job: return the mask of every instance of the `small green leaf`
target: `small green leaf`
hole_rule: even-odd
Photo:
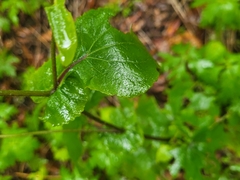
[[[202,12],[201,15],[201,19],[200,24],[204,27],[210,26],[216,28],[214,29],[221,30],[227,28],[236,29],[240,27],[240,24],[238,18],[238,14],[240,13],[239,6],[239,2],[236,0],[230,0],[226,1],[222,0],[223,1],[215,0],[210,1],[202,0],[195,0],[193,4],[193,6],[205,5],[205,7]]]
[[[76,53],[75,62],[83,57],[86,57],[72,69],[79,74],[79,77],[84,81],[85,85],[91,89],[96,90],[109,95],[128,96],[126,97],[137,95],[147,90],[158,77],[158,66],[146,49],[132,32],[125,34],[112,27],[109,22],[109,18],[113,16],[113,12],[107,9],[100,9],[96,10],[90,10],[78,19],[77,18],[76,24],[78,40],[78,47]]]
[[[30,68],[25,72],[24,77],[24,89],[29,90],[50,90],[51,86],[52,88],[53,82],[51,81],[53,81],[51,69],[51,60],[47,61],[39,68],[37,70],[33,68]]]
[[[3,17],[0,17],[0,29],[4,32],[9,32],[10,28],[10,22],[7,18]]]
[[[181,168],[183,168],[185,171],[185,178],[191,180],[202,180],[203,178],[202,173],[201,175],[201,170],[203,167],[203,155],[201,151],[199,151],[199,149],[192,144],[193,145],[178,147],[176,148],[171,151],[170,152],[175,159],[173,164],[170,167],[170,171],[171,175],[176,176]]]
[[[192,109],[199,110],[207,110],[211,108],[211,109],[213,108],[212,105],[215,99],[215,98],[211,96],[209,97],[201,93],[194,93],[196,94],[192,94],[194,95],[190,98],[191,104],[190,104]]]
[[[82,81],[78,79],[71,75],[67,77],[67,78],[63,83],[56,91],[53,95],[51,95],[47,103],[44,116],[43,119],[53,124],[54,125],[60,125],[69,123],[69,121],[73,120],[80,115],[83,110],[88,99],[88,92],[87,90],[83,88]]]
[[[168,145],[163,145],[165,144],[161,145],[159,149],[157,150],[156,157],[156,161],[159,162],[168,162],[170,159],[171,161],[172,155],[170,152],[170,146]]]
[[[0,150],[0,160],[1,158],[0,165],[0,170],[3,170],[8,167],[14,165],[15,162],[18,161],[22,162],[30,160],[34,155],[34,151],[38,148],[39,144],[39,143],[34,137],[30,136],[25,136],[27,137],[21,137],[7,138],[2,140]],[[13,134],[26,132],[26,130],[24,129],[20,129],[16,127],[12,127],[11,129],[6,129],[2,130],[2,134]]]
[[[204,51],[205,57],[211,60],[215,63],[216,61],[216,63],[222,60],[227,52],[226,49],[222,43],[218,41],[211,41],[204,47]]]
[[[16,76],[16,69],[13,65],[13,63],[15,63],[19,62],[18,58],[10,54],[9,54],[7,50],[0,50],[0,65],[1,63],[0,70],[0,78],[2,78],[4,76],[8,76],[12,77]]]
[[[226,143],[227,145],[227,141],[228,139],[226,134],[224,131],[224,127],[220,124],[213,127],[207,128],[208,127],[202,128],[196,132],[193,138],[194,142],[199,142],[204,143],[206,149],[208,153],[213,153],[218,149],[222,148]]]
[[[24,78],[23,88],[26,90],[37,91],[49,91],[53,87],[52,68],[51,60],[48,60],[39,68],[37,70],[33,68],[29,68],[26,73],[25,71]],[[57,74],[59,74],[61,73],[63,68],[59,62],[59,57],[56,58],[57,64]],[[47,97],[32,97],[33,100],[38,103],[43,101]]]
[[[162,112],[161,111],[156,101],[152,98],[150,98],[146,96],[142,96],[139,100],[137,110],[136,108],[136,112],[138,116],[138,121],[145,133],[149,135],[156,136],[163,136],[166,134],[167,128],[170,123],[165,116],[166,115]]]
[[[82,153],[82,143],[80,139],[79,132],[72,132],[70,133],[63,133],[63,142],[65,145],[68,151],[69,156],[71,160],[73,163],[77,163],[78,162],[80,157]],[[63,125],[63,129],[67,130],[80,128],[82,125],[82,121],[83,123],[85,119],[84,118],[86,117],[78,117],[80,118],[76,118],[75,120],[70,122],[69,124]]]
[[[54,38],[56,42],[58,49],[60,53],[61,59],[62,64],[65,66],[69,65],[72,61],[75,54],[76,49],[77,45],[76,31],[74,21],[72,17],[70,12],[67,11],[64,5],[65,4],[60,3],[60,4],[50,6],[50,7],[45,8],[49,21],[51,27],[53,32]]]
[[[222,67],[220,66],[215,66],[213,62],[209,60],[203,59],[198,59],[200,60],[189,63],[189,67],[193,73],[194,71],[199,79],[200,80],[206,83],[206,84],[213,85],[213,86],[218,83],[219,75],[220,71],[221,73]]]
[[[134,108],[133,101],[130,100],[126,98],[118,98],[119,100],[120,106],[116,108],[112,107],[104,107],[99,109],[100,111],[100,117],[105,121],[118,127],[128,129],[136,128],[137,118],[136,114],[134,112]]]
[[[13,115],[17,113],[17,108],[15,108],[15,107],[5,103],[0,103],[0,118],[1,122],[3,120],[7,120]]]

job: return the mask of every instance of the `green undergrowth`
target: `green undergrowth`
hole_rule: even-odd
[[[47,5],[48,4],[46,0],[37,0],[39,1],[31,0],[26,1],[20,0],[21,1],[9,0],[1,0],[0,3],[0,30],[2,30],[5,32],[9,32],[12,26],[18,26],[19,22],[19,13],[23,13],[31,15],[43,5]]]

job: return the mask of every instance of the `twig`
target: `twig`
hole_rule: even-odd
[[[88,117],[96,122],[101,123],[99,124],[106,125],[108,127],[112,128],[120,132],[120,133],[124,133],[125,131],[125,129],[121,128],[118,127],[109,123],[108,123],[101,119],[93,115],[86,111],[82,112],[82,114],[86,116],[87,117]]]
[[[83,56],[77,60],[73,62],[65,69],[57,80],[57,84],[59,85],[66,75],[72,68],[83,60],[88,56],[86,55],[84,56]]]
[[[83,114],[87,117],[103,125],[105,125],[116,130],[120,133],[124,133],[126,130],[122,128],[120,128],[112,124],[108,123],[101,119],[93,115],[88,112],[85,111],[81,113]],[[152,140],[159,141],[167,142],[170,141],[170,138],[166,138],[153,136],[145,134],[144,133],[144,138],[148,140]]]

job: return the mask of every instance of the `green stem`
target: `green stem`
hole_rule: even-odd
[[[53,94],[54,90],[46,91],[33,91],[17,90],[0,90],[0,96],[51,96],[49,95]]]
[[[60,84],[62,80],[63,80],[66,75],[72,68],[83,60],[87,58],[87,55],[84,56],[73,62],[64,70],[60,76],[57,81],[58,84]]]
[[[75,129],[63,129],[61,130],[46,130],[40,131],[28,132],[13,134],[4,134],[0,135],[0,139],[9,138],[11,138],[25,136],[42,135],[54,133],[72,133],[76,132],[89,133],[97,133],[102,132],[100,133],[109,132],[116,132],[116,130],[103,129],[91,130]]]
[[[56,45],[53,34],[52,35],[51,50],[52,67],[52,71],[53,85],[53,89],[56,90],[58,86],[57,78],[57,74],[56,61],[56,52],[55,54],[56,50]]]

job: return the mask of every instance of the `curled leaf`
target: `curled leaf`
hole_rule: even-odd
[[[71,13],[67,11],[67,10],[62,3],[58,3],[60,4],[53,5],[45,8],[48,18],[51,27],[53,32],[54,38],[56,42],[58,49],[60,53],[61,59],[62,64],[65,66],[69,65],[72,61],[75,54],[76,49],[77,45],[76,30],[73,18],[72,19]]]

